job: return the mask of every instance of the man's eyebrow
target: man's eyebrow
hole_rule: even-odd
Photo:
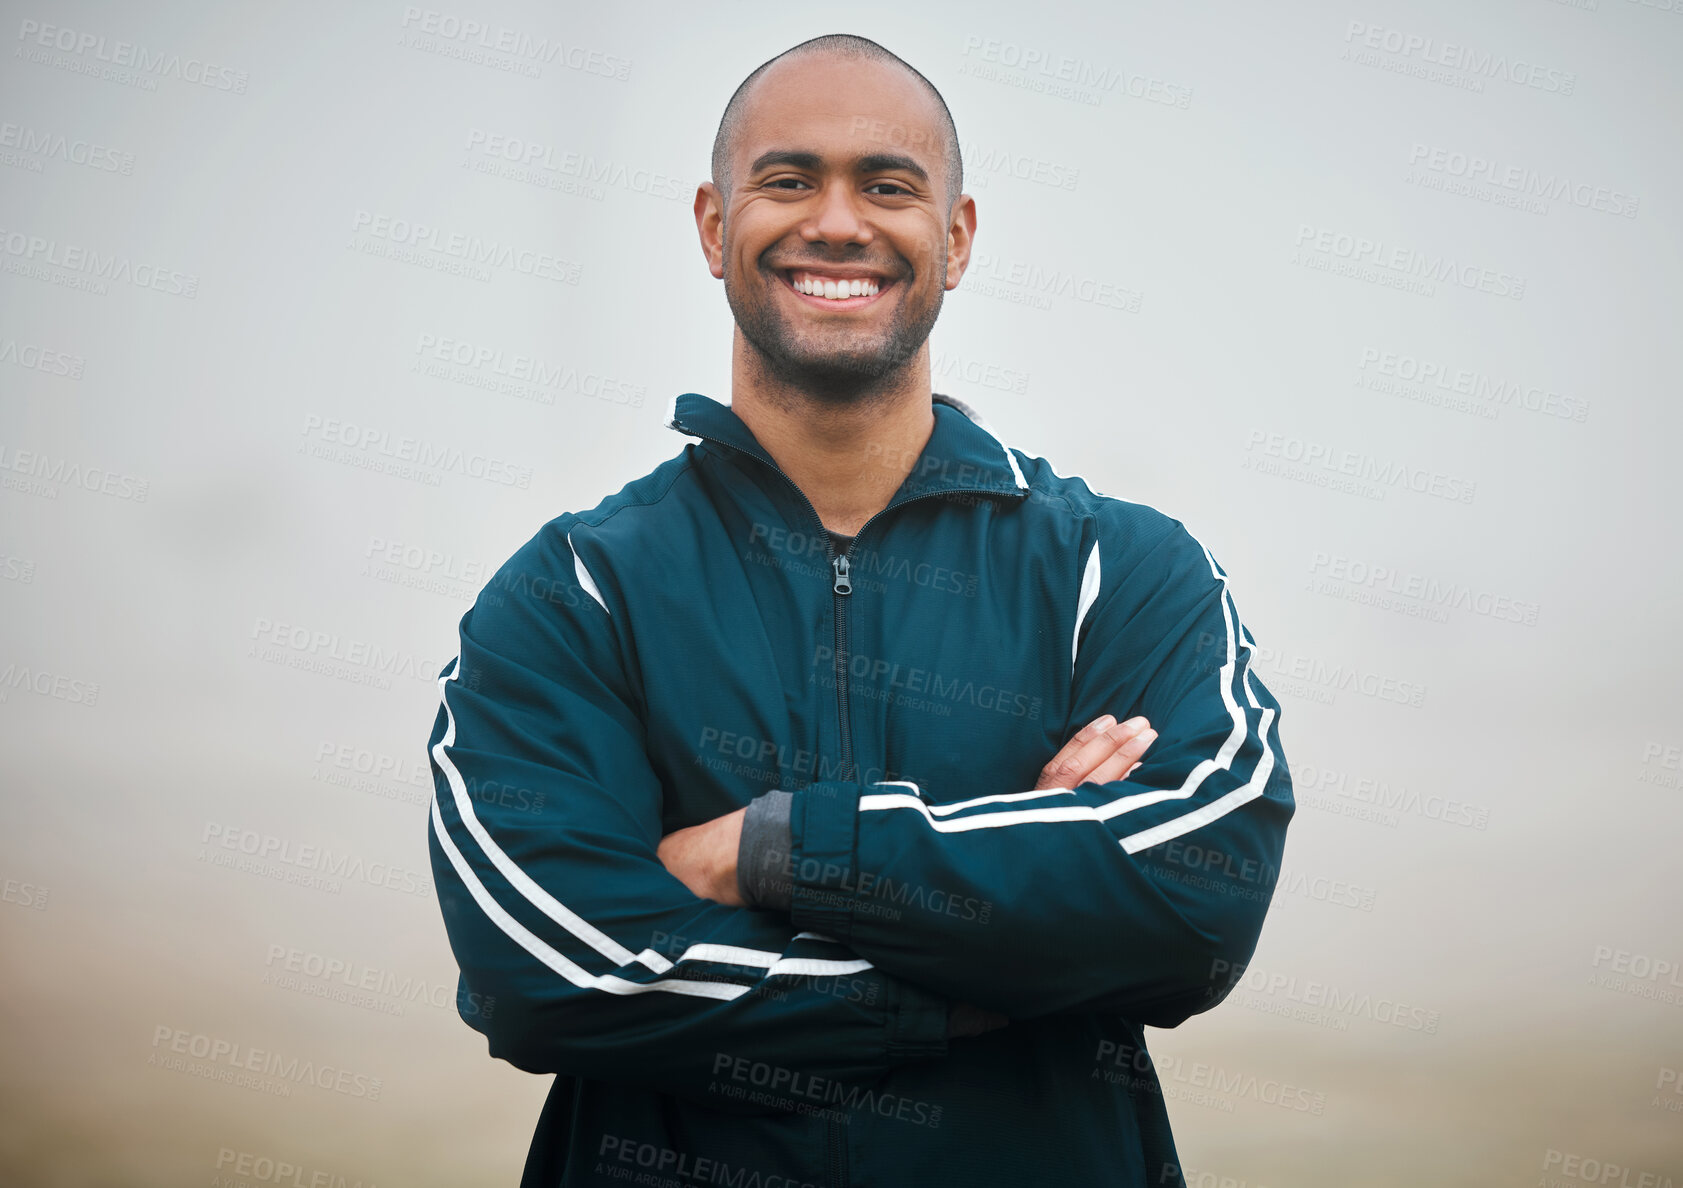
[[[906,155],[894,153],[877,153],[860,158],[857,165],[857,171],[864,173],[884,171],[903,171],[911,174],[926,184],[930,181],[927,171],[913,159]]]
[[[854,172],[862,174],[883,171],[902,171],[910,174],[926,184],[930,181],[928,172],[911,157],[896,153],[874,153],[858,158]],[[782,165],[815,171],[821,167],[822,159],[817,153],[801,150],[771,150],[761,155],[752,162],[749,173],[757,173],[771,166]]]

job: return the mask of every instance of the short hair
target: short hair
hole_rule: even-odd
[[[810,39],[790,48],[763,63],[745,78],[727,103],[716,134],[711,157],[712,182],[728,197],[731,188],[730,159],[737,131],[742,121],[748,95],[755,81],[774,64],[792,55],[822,54],[884,63],[900,67],[916,79],[935,100],[940,110],[949,213],[963,191],[963,167],[956,126],[941,94],[929,80],[908,63],[873,40],[850,34],[829,34]]]

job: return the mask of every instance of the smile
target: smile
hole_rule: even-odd
[[[882,292],[892,287],[895,281],[874,276],[844,276],[805,269],[781,270],[779,274],[786,286],[811,305],[841,310],[861,308],[876,301]]]

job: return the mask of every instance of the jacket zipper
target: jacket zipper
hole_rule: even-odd
[[[851,767],[851,725],[849,713],[847,680],[846,619],[847,606],[845,600],[851,592],[849,553],[853,542],[839,555],[834,555],[829,533],[819,521],[834,572],[833,588],[835,632],[836,685],[842,757],[839,779],[848,780]],[[845,1138],[840,1122],[831,1116],[826,1121],[830,1160],[830,1183],[833,1188],[846,1188],[847,1182],[843,1145]]]
[[[869,518],[841,553],[835,553],[828,532],[810,501],[792,480],[785,479],[805,503],[823,538],[833,573],[832,592],[834,601],[836,686],[842,759],[837,779],[843,781],[851,780],[853,765],[848,680],[847,623],[847,605],[845,600],[852,590],[850,554],[877,518],[892,509],[886,507]],[[826,1123],[831,1188],[847,1188],[847,1179],[844,1132],[841,1123],[829,1117]],[[893,507],[897,509],[917,500],[955,492],[941,491],[914,496]]]
[[[853,772],[851,725],[848,691],[847,619],[845,597],[851,593],[850,554],[875,520],[891,509],[886,507],[871,516],[859,530],[841,554],[834,553],[828,532],[815,510],[791,480],[790,485],[801,495],[823,535],[834,576],[832,586],[834,601],[835,635],[835,665],[842,761],[836,778],[842,781],[851,780]],[[942,491],[913,496],[894,506],[895,510],[917,500],[951,492]]]
[[[837,778],[845,780],[852,770],[851,725],[847,694],[846,639],[846,606],[843,599],[851,593],[850,554],[875,520],[888,512],[920,499],[959,494],[1000,494],[992,489],[978,488],[955,488],[926,492],[880,510],[868,519],[841,554],[835,553],[828,530],[808,497],[782,470],[773,463],[705,433],[684,430],[755,459],[765,465],[781,478],[804,504],[823,541],[833,574],[832,589],[834,598],[836,674],[842,761]]]
[[[808,497],[779,469],[773,466],[773,470],[784,479],[805,505],[823,540],[833,575],[832,585],[835,625],[835,666],[840,737],[842,760],[837,775],[839,781],[849,780],[853,768],[850,712],[848,699],[846,598],[851,592],[850,555],[876,519],[892,510],[897,510],[917,500],[945,495],[966,493],[995,494],[992,490],[955,488],[948,490],[926,492],[880,510],[864,523],[841,554],[835,553],[829,533]]]
[[[844,781],[850,778],[853,764],[847,677],[846,598],[851,593],[850,554],[874,521],[892,508],[885,507],[870,517],[840,554],[835,553],[829,532],[808,497],[781,469],[773,465],[769,468],[779,474],[805,505],[823,540],[833,574],[832,591],[834,601],[837,702],[842,759],[837,778]],[[830,1188],[846,1188],[845,1138],[841,1124],[833,1118],[826,1118],[828,1162],[831,1180]],[[957,488],[916,495],[892,507],[896,509],[919,499],[967,492]],[[968,493],[995,493],[980,489],[969,489]]]
[[[832,592],[834,598],[836,682],[842,760],[837,780],[851,780],[853,767],[850,711],[849,707],[846,599],[851,592],[850,554],[875,520],[891,509],[886,507],[868,519],[841,554],[835,554],[828,530],[804,492],[785,475],[785,479],[806,504],[823,537],[833,573]],[[831,1188],[846,1188],[847,1180],[844,1134],[841,1123],[829,1117],[826,1122]],[[953,492],[941,491],[914,496],[893,507],[897,509],[915,500]]]
[[[853,771],[851,725],[848,691],[847,619],[845,598],[851,593],[850,554],[875,520],[891,509],[886,507],[871,516],[853,537],[848,546],[839,554],[834,552],[829,533],[810,501],[790,479],[789,484],[804,501],[823,538],[833,574],[832,590],[834,599],[835,643],[834,649],[840,738],[842,759],[836,778],[841,781],[850,780]],[[913,496],[892,507],[894,511],[916,500],[954,492],[940,491]]]
[[[851,749],[851,726],[847,690],[846,596],[851,593],[850,566],[849,554],[852,544],[841,555],[832,555],[835,632],[835,658],[839,724],[842,753],[842,760],[837,778],[844,781],[849,779],[852,765]],[[827,529],[824,535],[828,546],[829,539]]]
[[[846,1188],[847,1182],[843,1145],[844,1139],[841,1124],[832,1117],[826,1119],[830,1159],[830,1188]]]

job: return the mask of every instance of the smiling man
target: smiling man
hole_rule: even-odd
[[[1221,1001],[1251,959],[1269,902],[1294,804],[1274,699],[1249,667],[1254,647],[1217,560],[1176,518],[1106,494],[1003,442],[966,402],[931,391],[928,334],[968,265],[976,222],[950,113],[929,81],[873,41],[835,34],[800,44],[751,73],[728,103],[694,211],[702,249],[735,317],[729,404],[692,392],[674,398],[667,425],[697,441],[591,509],[554,518],[501,568],[460,623],[460,655],[440,674],[429,841],[448,936],[462,973],[463,1018],[515,1067],[556,1076],[527,1158],[523,1187],[646,1182],[774,1186],[1183,1184],[1143,1026],[1172,1027]]]

